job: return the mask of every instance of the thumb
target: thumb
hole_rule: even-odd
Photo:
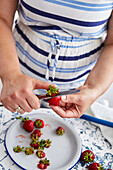
[[[72,95],[67,95],[61,96],[61,101],[65,103],[76,103],[78,100],[79,99],[78,94],[74,94]]]
[[[48,82],[35,79],[34,80],[34,90],[37,89],[49,89],[50,82],[49,84]]]

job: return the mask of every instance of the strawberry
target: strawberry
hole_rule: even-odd
[[[58,88],[55,86],[51,86],[50,84],[49,89],[50,90],[45,91],[48,93],[45,95],[50,96],[56,96],[60,93]],[[50,105],[58,106],[61,98],[60,96],[56,97],[55,97],[47,100],[47,101],[49,104]]]
[[[55,86],[53,85],[52,87],[50,84],[49,88],[50,89],[46,91],[47,94],[45,95],[50,96],[57,96],[55,95],[59,94],[59,89]]]
[[[34,148],[30,147],[27,147],[25,150],[25,154],[28,155],[30,155],[34,153]]]
[[[101,166],[103,165],[98,164],[100,163],[95,162],[93,163],[88,166],[88,170],[106,170]]]
[[[45,139],[43,143],[45,148],[49,148],[51,146],[51,142],[50,139],[47,139],[46,141]]]
[[[47,165],[44,164],[44,163],[40,163],[37,165],[39,169],[47,169]]]
[[[43,128],[44,126],[44,121],[40,119],[36,119],[34,123],[35,127],[38,128]]]
[[[45,145],[45,141],[46,140],[42,139],[41,140],[39,143],[39,148],[43,150],[44,150]]]
[[[58,127],[56,130],[57,135],[63,135],[65,132],[64,128],[62,127]]]
[[[49,104],[50,105],[59,106],[59,103],[61,99],[61,96],[57,96],[59,97],[55,97],[47,100],[47,101]]]
[[[28,132],[32,132],[34,128],[34,122],[31,120],[26,120],[23,124],[23,128]]]
[[[81,156],[81,160],[84,162],[88,162],[86,163],[93,162],[94,161],[95,157],[94,153],[90,150],[84,150],[86,151],[82,152]]]
[[[48,160],[47,159],[47,158],[43,159],[42,159],[39,161],[38,168],[43,169],[47,169],[47,165],[48,167],[50,165],[50,161]]]
[[[14,146],[14,150],[13,148],[14,152],[18,153],[22,151],[24,151],[24,147],[20,147],[18,144],[15,148]]]
[[[32,140],[32,143],[31,141],[30,146],[34,148],[34,149],[38,149],[40,146],[39,147],[39,142],[36,140]]]
[[[40,129],[38,129],[40,130],[36,129],[31,133],[30,138],[33,140],[38,140],[38,138],[40,138],[42,134]]]
[[[44,158],[45,156],[45,152],[40,150],[39,149],[36,153],[36,155],[40,158]]]

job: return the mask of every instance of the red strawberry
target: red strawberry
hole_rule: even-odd
[[[28,132],[32,132],[34,128],[34,122],[31,120],[26,120],[23,125],[23,128]]]
[[[47,158],[43,159],[42,159],[39,161],[38,168],[42,169],[46,169],[48,165],[49,167],[50,163],[50,162],[51,161],[47,160]]]
[[[45,92],[47,92],[47,96],[58,96],[56,95],[60,93],[59,90],[56,86],[51,86],[50,84],[49,88],[50,89]],[[61,98],[60,96],[56,97],[55,97],[47,100],[49,104],[49,105],[53,105],[58,106],[59,104],[59,102]]]
[[[106,170],[102,167],[103,166],[98,163],[95,162],[93,163],[88,166],[88,170]]]
[[[46,139],[48,140],[44,140],[43,143],[45,148],[49,148],[50,147],[52,142],[51,141],[50,139]]]
[[[55,95],[59,94],[59,89],[55,86],[53,85],[52,87],[50,84],[49,88],[50,89],[46,91],[48,97],[49,96],[57,96]]]
[[[50,105],[59,106],[59,104],[61,97],[59,96],[57,97],[55,97],[47,100],[47,101],[49,104]]]
[[[34,140],[38,140],[39,136],[40,138],[42,134],[41,131],[41,130],[36,129],[31,133],[30,138]]]
[[[63,135],[65,132],[65,131],[63,127],[59,127],[56,129],[56,133],[59,135]]]
[[[81,160],[84,162],[88,162],[86,163],[93,162],[94,161],[95,157],[94,153],[90,150],[84,150],[86,151],[82,152],[81,156]]]
[[[47,165],[44,164],[44,163],[40,163],[37,165],[39,169],[47,169]]]
[[[45,152],[40,150],[39,149],[36,153],[36,155],[40,158],[44,158],[45,156]]]
[[[34,123],[35,127],[38,128],[43,128],[44,126],[44,121],[40,119],[36,119]]]
[[[40,147],[38,141],[37,140],[33,140],[30,144],[30,146],[34,148],[34,149],[38,149]]]
[[[14,146],[14,150],[13,148],[14,152],[18,153],[22,151],[24,151],[24,147],[20,147],[18,144],[15,148]]]
[[[25,150],[25,154],[28,155],[30,155],[34,153],[34,148],[30,147],[27,147]]]

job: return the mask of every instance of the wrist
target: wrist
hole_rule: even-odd
[[[15,80],[15,76],[16,77],[23,74],[21,71],[22,70],[13,69],[11,70],[9,70],[5,71],[5,73],[1,75],[1,80],[3,85],[4,83],[4,82],[13,80],[14,78]]]
[[[90,88],[90,92],[93,97],[94,99],[95,97],[95,100],[103,94],[105,93],[105,92],[109,87],[107,83],[97,83],[97,82],[93,80],[94,81],[89,80],[91,81],[86,80],[85,84],[84,82],[85,87],[86,85],[89,90]]]

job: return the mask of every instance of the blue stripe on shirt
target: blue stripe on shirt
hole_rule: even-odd
[[[109,19],[106,19],[101,21],[93,22],[89,22],[77,20],[61,16],[50,13],[43,11],[37,9],[27,4],[22,0],[22,2],[21,0],[23,6],[28,10],[35,14],[40,15],[43,17],[44,17],[56,20],[63,22],[70,23],[70,24],[82,26],[87,27],[93,27],[101,25],[105,23],[107,23],[105,22]]]
[[[24,56],[28,59],[33,63],[39,67],[43,69],[47,69],[47,65],[39,61],[34,58],[21,46],[19,42],[15,40],[16,44],[16,46]],[[96,63],[96,60],[92,62],[87,65],[85,65],[80,67],[72,68],[58,68],[57,66],[56,71],[56,72],[63,73],[72,73],[81,71],[85,69],[89,69],[88,68]],[[52,66],[48,66],[50,67],[49,70],[52,71],[53,71],[53,67]]]
[[[100,49],[101,51],[101,49],[104,45],[104,44],[103,42],[100,46],[91,51],[81,55],[77,56],[59,56],[59,60],[68,61],[73,61],[89,57],[89,56],[94,54],[98,52]],[[16,26],[15,26],[18,32],[21,36],[30,46],[31,47],[36,51],[41,54],[47,57],[48,57],[49,53],[39,48],[28,39],[27,37],[22,31],[17,24]],[[52,59],[55,59],[55,55],[52,54]]]
[[[55,25],[49,26],[40,26],[34,25],[36,26],[33,25],[29,25],[29,27],[33,30],[37,32],[37,30],[62,30],[62,28],[59,28],[61,27]],[[90,33],[83,33],[76,31],[74,32],[76,33],[84,37],[84,36],[88,37],[91,36],[89,37],[94,37],[99,36],[97,37],[101,36],[101,34],[105,32],[107,28],[107,25],[105,25],[102,29],[96,32]],[[27,16],[26,15],[20,6],[20,10],[23,17],[26,21],[31,22],[38,22],[38,21],[31,18]]]
[[[78,9],[84,11],[91,11],[95,12],[99,11],[97,12],[111,10],[112,8],[112,6],[103,8],[104,7],[100,8],[96,8],[92,7],[94,8],[88,8],[90,7],[87,8],[82,6],[78,6],[74,4],[75,5],[69,4],[71,3],[66,3],[65,1],[65,3],[60,1],[54,0],[44,0],[50,3],[56,4],[61,6],[70,7],[68,8]],[[96,5],[95,4],[95,6],[96,6]]]
[[[86,71],[82,74],[76,77],[68,79],[65,79],[55,78],[54,81],[59,82],[69,82],[77,80],[83,77],[88,74],[90,74],[88,73],[92,70],[88,70]],[[19,58],[20,65],[21,63],[23,67],[24,67],[34,74],[40,77],[45,79],[45,75],[40,73],[29,66],[25,63]],[[49,77],[49,80],[53,81],[53,78],[51,77]],[[69,75],[68,76],[69,78]]]
[[[101,3],[97,4],[98,3],[88,3],[74,0],[60,0],[63,1],[75,4],[89,7],[94,7],[92,8],[97,7],[102,7],[113,6],[113,5],[112,1],[111,3],[107,3],[101,4],[103,3],[99,4]],[[44,1],[45,1],[46,0],[44,0]]]

